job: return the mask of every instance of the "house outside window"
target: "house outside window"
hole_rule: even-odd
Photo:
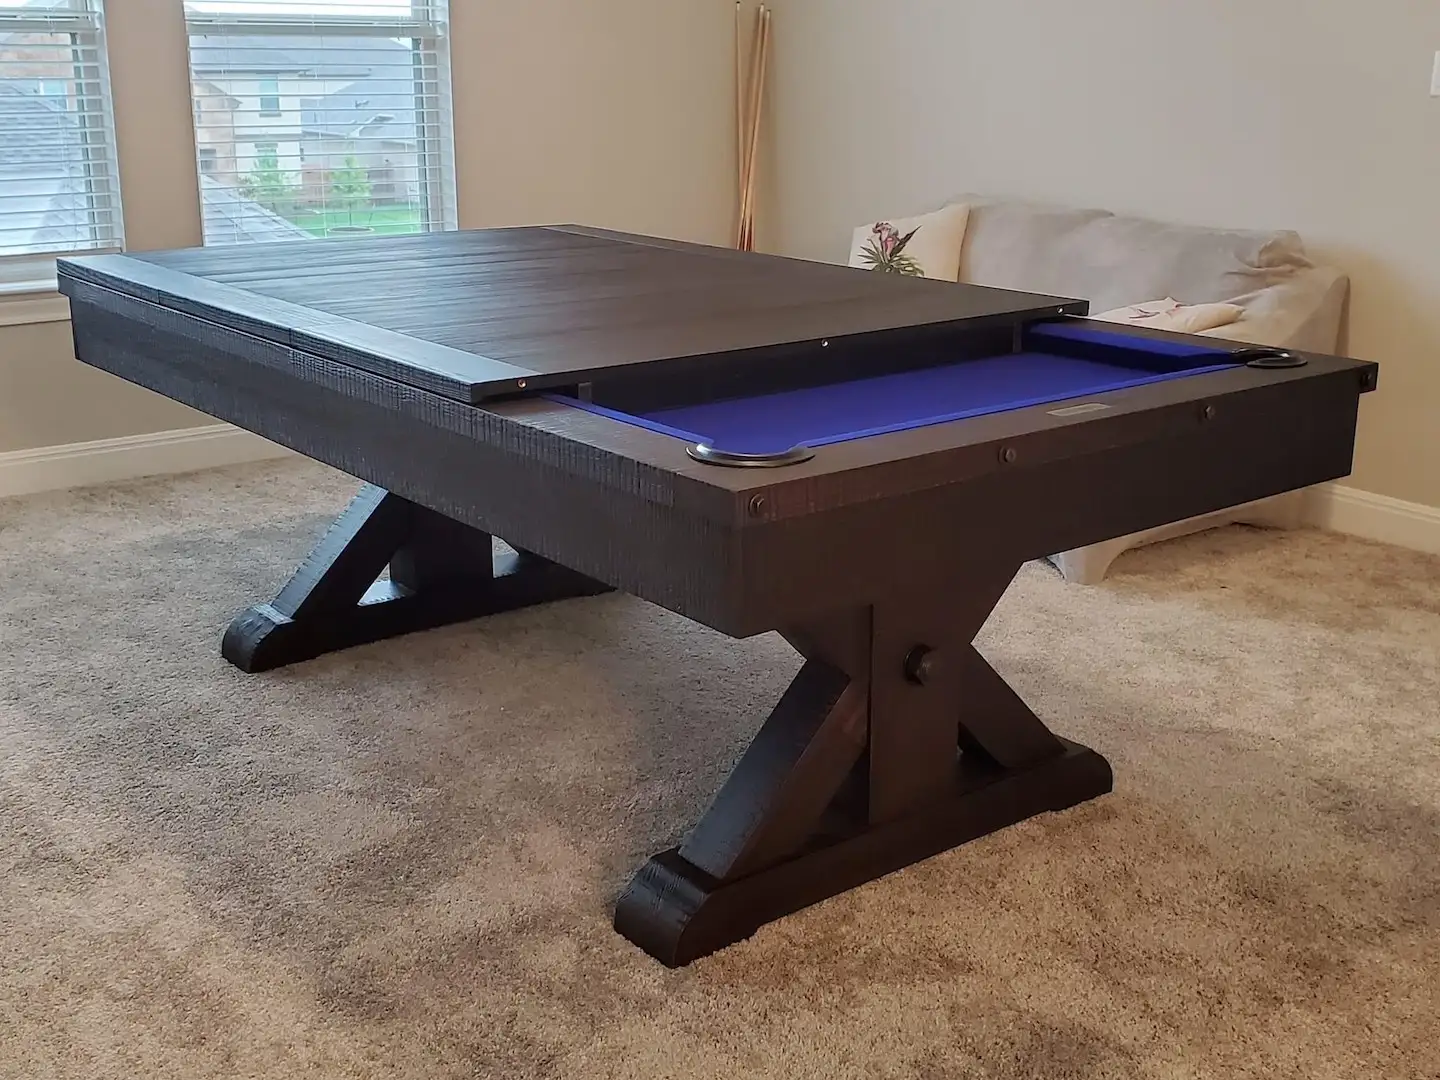
[[[415,233],[456,227],[447,0],[185,0],[197,147],[208,151],[197,164],[210,200],[235,199],[235,223],[206,217],[206,244],[363,234]]]

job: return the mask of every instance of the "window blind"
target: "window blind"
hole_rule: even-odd
[[[0,0],[0,284],[43,275],[34,256],[118,249],[122,243],[122,218],[100,0]]]
[[[296,240],[349,235],[409,233],[455,228],[456,217],[446,0],[185,0],[198,167],[206,244]]]

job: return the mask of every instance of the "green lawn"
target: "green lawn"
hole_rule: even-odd
[[[331,228],[352,226],[367,227],[377,234],[403,234],[421,232],[421,215],[418,207],[382,207],[373,209],[358,209],[352,213],[344,210],[313,211],[297,210],[291,215],[287,215],[291,221],[307,231],[319,237],[325,237]]]

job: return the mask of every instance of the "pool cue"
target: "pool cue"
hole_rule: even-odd
[[[734,59],[735,93],[737,191],[736,243],[738,248],[743,225],[743,214],[740,205],[743,195],[745,168],[745,128],[742,50],[742,0],[736,0],[734,20]]]
[[[755,114],[750,121],[753,141],[750,151],[750,191],[746,201],[746,214],[744,218],[744,249],[755,252],[755,208],[760,199],[756,189],[760,175],[760,139],[765,131],[765,90],[769,83],[770,63],[770,22],[773,18],[773,11],[765,7],[765,29],[760,37],[759,89],[755,93]]]
[[[751,103],[754,87],[754,67],[757,57],[760,23],[760,14],[757,8],[756,20],[748,52],[745,57],[746,77],[742,79],[738,94],[739,123],[741,130],[739,149],[739,173],[737,193],[738,212],[736,226],[735,247],[743,250],[746,209],[745,202],[747,183],[750,165],[749,160],[750,126],[752,115]]]
[[[753,250],[753,227],[755,192],[766,73],[769,48],[771,11],[763,4],[757,12],[757,42],[752,63],[752,75],[749,142],[744,192],[742,199],[742,229],[740,245],[742,250]]]
[[[759,88],[756,94],[755,112],[752,119],[754,143],[751,154],[749,181],[750,191],[747,203],[746,250],[753,250],[755,218],[759,197],[758,188],[766,99],[772,31],[773,10],[766,5],[764,9],[763,29],[758,79]]]
[[[745,188],[743,196],[744,224],[741,242],[742,250],[753,250],[753,231],[757,180],[759,168],[759,154],[768,54],[768,36],[770,13],[767,5],[762,4],[758,7],[749,113],[749,139]]]

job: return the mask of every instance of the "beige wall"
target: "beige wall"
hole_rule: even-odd
[[[200,226],[188,100],[189,87],[180,4],[174,0],[109,0],[107,23],[125,226],[129,246],[137,250],[185,246],[199,242]],[[0,452],[94,440],[214,423],[212,419],[74,361],[68,321],[0,327]]]
[[[69,322],[50,322],[38,324],[0,327],[0,453],[18,450],[127,436],[140,433],[213,424],[214,420],[73,360]]]
[[[1344,267],[1353,277],[1349,352],[1382,363],[1381,391],[1365,401],[1354,487],[1440,507],[1440,100],[1427,97],[1432,56],[1440,46],[1440,3],[1402,0],[1363,5],[1347,0],[1091,0],[1080,6],[1069,0],[771,0],[777,10],[771,209],[764,244],[793,255],[840,260],[852,225],[876,216],[904,214],[967,190],[1090,205],[1202,224],[1297,228],[1315,253]]]
[[[452,51],[460,219],[463,227],[571,221],[700,241],[725,242],[731,227],[734,170],[732,0],[534,0],[505,4],[453,0]],[[107,0],[109,34],[128,246],[136,251],[198,244],[200,231],[180,0]],[[207,424],[215,421],[73,361],[67,322],[0,328],[0,452]]]
[[[730,229],[734,182],[732,0],[526,0],[522,3],[486,3],[451,0],[461,222],[466,228],[544,222],[574,222],[705,242],[724,242]]]

